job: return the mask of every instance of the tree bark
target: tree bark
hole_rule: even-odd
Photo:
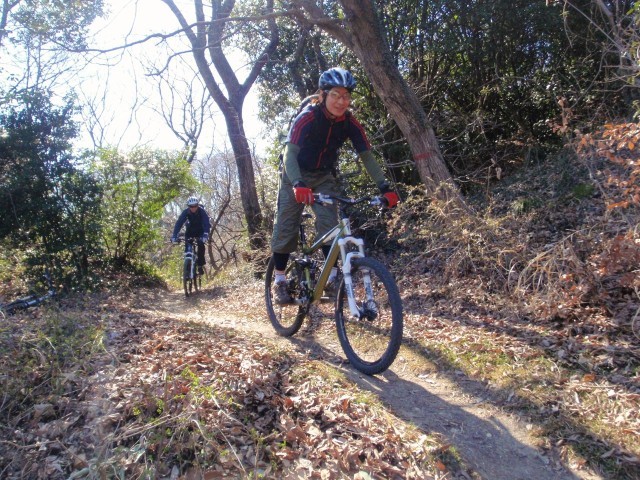
[[[429,196],[436,197],[467,208],[446,166],[433,129],[415,93],[411,90],[399,71],[393,59],[374,5],[371,0],[339,0],[345,14],[344,19],[335,19],[327,16],[314,0],[294,0],[293,2],[302,12],[297,19],[315,24],[349,48],[359,59],[382,102],[402,132],[410,148],[416,168]]]

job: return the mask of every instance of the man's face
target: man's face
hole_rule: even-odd
[[[198,205],[191,205],[193,206],[189,206],[189,211],[193,213],[193,212],[197,211],[198,207]]]

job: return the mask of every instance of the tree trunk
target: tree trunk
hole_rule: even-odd
[[[246,219],[250,245],[253,250],[262,249],[266,244],[266,239],[263,228],[263,219],[259,202],[255,180],[255,175],[252,161],[251,150],[245,134],[240,106],[229,112],[223,112],[231,145],[235,156],[244,214]]]
[[[313,0],[293,0],[301,8],[307,13],[300,19],[317,25],[353,51],[359,59],[382,102],[402,132],[409,146],[420,178],[424,184],[428,195],[456,203],[466,209],[464,202],[445,163],[432,127],[417,97],[402,77],[392,57],[374,5],[371,0],[339,0],[346,15],[342,21],[326,16]]]

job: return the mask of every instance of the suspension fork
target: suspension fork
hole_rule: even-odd
[[[342,270],[349,308],[353,317],[360,318],[362,315],[362,308],[358,306],[355,299],[353,289],[353,281],[351,273],[353,260],[359,258],[364,258],[365,256],[363,239],[348,236],[338,240],[338,244],[343,262]],[[367,302],[373,300],[373,292],[369,270],[363,270],[364,275],[363,278]],[[354,245],[358,251],[351,251],[347,252],[347,245]]]
[[[189,278],[194,280],[195,276],[195,268],[196,268],[195,264],[196,260],[195,255],[195,248],[193,244],[188,244],[188,245],[185,251],[184,256],[185,260],[190,259],[190,267]]]

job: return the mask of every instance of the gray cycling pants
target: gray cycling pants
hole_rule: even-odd
[[[277,211],[271,243],[272,253],[291,253],[298,248],[299,227],[301,222],[304,205],[296,202],[293,187],[286,174],[282,173],[280,189],[278,195]],[[303,182],[316,193],[338,195],[337,184],[335,178],[330,172],[322,171],[313,172],[302,170]],[[326,205],[322,206],[314,203],[311,207],[315,216],[316,237],[320,237],[333,228],[337,223],[338,219],[336,205]]]

